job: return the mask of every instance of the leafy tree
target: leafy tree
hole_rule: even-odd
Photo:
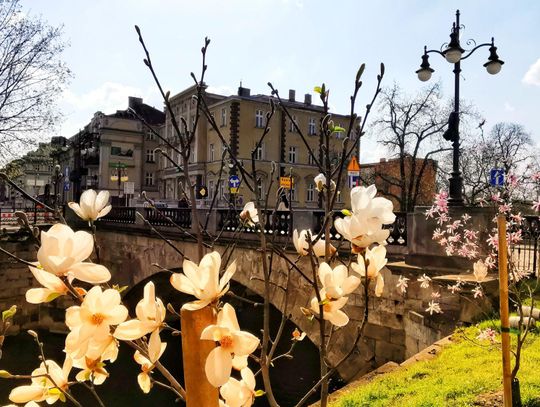
[[[0,160],[5,162],[40,139],[42,134],[52,129],[59,117],[55,101],[71,74],[60,56],[65,47],[65,42],[61,39],[62,32],[61,27],[52,27],[42,20],[23,13],[18,0],[0,2]]]

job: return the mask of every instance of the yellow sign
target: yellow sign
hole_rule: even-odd
[[[280,187],[287,189],[291,189],[293,182],[293,181],[292,177],[280,177]]]
[[[238,192],[238,190],[239,188],[230,187],[230,193],[233,194],[237,194]]]

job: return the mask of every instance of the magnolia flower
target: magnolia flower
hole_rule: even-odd
[[[63,391],[68,390],[68,378],[72,364],[71,359],[67,357],[62,368],[55,362],[51,360],[47,360],[41,363],[39,368],[35,369],[32,373],[31,385],[26,385],[17,387],[12,390],[9,396],[10,401],[17,403],[27,403],[31,401],[38,402],[45,401],[49,404],[53,404],[59,399],[64,402],[66,400]],[[48,374],[50,378],[44,376]]]
[[[153,282],[148,282],[145,286],[143,299],[139,301],[136,307],[136,313],[137,319],[133,319],[122,323],[117,327],[114,333],[115,337],[122,340],[133,340],[138,339],[149,333],[153,336],[159,336],[159,332],[165,318],[166,312],[165,307],[160,299],[155,297],[155,287]]]
[[[488,340],[492,343],[496,342],[496,338],[497,332],[491,328],[486,328],[480,332],[476,338],[478,340]]]
[[[148,346],[148,357],[143,356],[138,350],[134,353],[134,360],[141,365],[141,371],[137,378],[139,386],[144,393],[149,393],[152,385],[150,375],[156,363],[162,355],[167,345],[168,344],[159,342],[159,336],[151,336]]]
[[[318,192],[322,192],[326,186],[326,178],[324,174],[320,173],[314,178],[315,186]],[[332,180],[331,179],[330,184],[331,191],[334,191],[336,187],[336,183]]]
[[[254,373],[247,367],[240,370],[241,377],[241,381],[234,378],[229,378],[227,382],[220,388],[220,394],[228,407],[250,407],[253,403],[254,399],[256,395],[255,388],[256,383]]]
[[[386,253],[386,248],[382,244],[372,249],[366,248],[365,253],[365,261],[363,256],[359,254],[357,263],[352,263],[351,266],[355,272],[359,273],[362,277],[366,277],[366,263],[367,265],[367,278],[371,280],[376,280],[375,292],[376,296],[381,296],[384,288],[384,280],[380,271],[383,269],[387,262]]]
[[[330,299],[326,293],[324,288],[320,290],[320,298],[322,299],[323,315],[323,319],[328,321],[334,325],[341,327],[346,325],[349,321],[349,317],[341,310],[345,305],[349,297],[341,297],[335,300]],[[310,304],[312,312],[318,315],[320,310],[320,306],[317,297],[313,297]]]
[[[207,327],[201,332],[201,340],[212,340],[220,344],[209,353],[205,365],[205,370],[208,380],[213,386],[218,387],[224,385],[228,380],[230,376],[232,367],[238,368],[237,361],[243,368],[245,363],[245,357],[255,351],[259,344],[259,339],[252,334],[240,330],[234,308],[229,304],[225,304],[222,310],[218,313],[216,325],[211,325]]]
[[[253,202],[247,202],[240,214],[240,219],[247,223],[251,227],[255,225],[255,224],[259,222],[258,212]]]
[[[310,230],[301,230],[299,234],[296,228],[293,232],[293,243],[298,254],[304,256],[308,255],[309,245],[307,239],[309,234],[311,237],[312,241],[315,240],[313,235]],[[316,243],[312,245],[313,252],[317,257],[321,257],[325,256],[325,241],[321,237]],[[330,244],[330,255],[332,255],[336,252],[336,248]]]
[[[41,246],[38,251],[37,256],[40,267],[46,271],[57,276],[71,276],[79,280],[94,284],[98,284],[110,281],[111,275],[106,267],[92,263],[83,263],[92,253],[94,244],[92,235],[83,231],[74,232],[70,227],[63,224],[55,224],[46,232],[41,232]]]
[[[488,273],[487,267],[482,260],[479,260],[473,264],[473,269],[474,269],[473,273],[475,277],[477,282],[481,282],[484,281]]]
[[[403,276],[399,276],[398,282],[397,282],[396,286],[400,291],[403,294],[405,294],[407,290],[408,286],[408,283],[409,279]]]
[[[474,299],[475,298],[482,298],[483,296],[483,291],[481,286],[479,285],[477,285],[472,291]]]
[[[420,286],[420,287],[425,289],[430,287],[431,278],[424,274],[419,278],[416,280],[421,283]]]
[[[100,191],[97,195],[94,190],[90,189],[83,192],[80,198],[80,203],[70,202],[68,204],[71,209],[82,219],[88,221],[94,221],[108,214],[112,208],[111,205],[107,205],[109,200],[109,191]]]
[[[188,260],[184,260],[183,265],[183,273],[176,273],[171,276],[170,281],[173,287],[182,292],[195,296],[199,300],[184,304],[181,308],[193,311],[200,309],[216,301],[228,291],[229,287],[229,282],[236,270],[236,260],[231,263],[220,279],[219,274],[221,263],[221,257],[219,253],[215,251],[204,256],[198,266],[194,263]]]
[[[66,352],[71,355],[74,359],[78,359],[85,355],[91,345],[99,348],[102,345],[109,344],[110,340],[110,326],[119,324],[127,319],[128,313],[127,307],[121,305],[121,300],[119,292],[114,289],[107,289],[103,291],[100,286],[95,286],[89,290],[81,305],[69,307],[66,311],[66,324],[71,331],[66,338]]]
[[[351,197],[352,215],[344,218],[336,219],[334,223],[336,229],[345,239],[350,241],[353,247],[353,252],[358,252],[358,248],[368,247],[374,243],[385,244],[390,232],[381,228],[383,225],[390,224],[395,221],[395,215],[392,211],[394,206],[391,201],[385,198],[375,196],[377,192],[375,185],[366,188],[362,186],[352,188],[351,193]]]
[[[105,369],[105,365],[100,358],[96,359],[92,359],[86,356],[84,357],[73,361],[73,367],[77,368],[82,369],[75,377],[77,381],[82,382],[87,381],[91,381],[95,385],[99,385],[103,383],[109,375]]]
[[[44,288],[33,288],[28,290],[25,295],[27,303],[38,304],[51,301],[58,297],[67,293],[68,289],[60,278],[42,269],[34,267],[28,267],[36,279]]]
[[[433,300],[429,302],[428,307],[425,311],[430,313],[431,316],[434,312],[437,313],[442,313],[441,307],[440,307],[439,303]]]
[[[302,332],[296,328],[295,329],[292,333],[292,340],[295,341],[301,341],[306,337],[306,333],[304,332]]]
[[[318,271],[318,275],[328,298],[334,300],[349,294],[355,290],[360,283],[360,279],[355,276],[348,276],[348,271],[347,267],[343,265],[339,265],[333,269],[325,262],[320,264]]]

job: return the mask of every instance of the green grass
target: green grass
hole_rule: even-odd
[[[387,406],[412,407],[472,406],[476,397],[481,394],[502,389],[501,352],[495,347],[481,347],[462,337],[475,338],[480,329],[498,325],[490,321],[486,321],[475,327],[471,327],[453,336],[458,338],[456,342],[444,348],[440,355],[433,360],[416,363],[408,368],[384,375],[365,385],[358,387],[331,404],[331,407]],[[538,332],[529,334],[522,359],[518,377],[520,381],[522,399],[524,407],[540,407],[540,336]]]

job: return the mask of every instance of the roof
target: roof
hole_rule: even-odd
[[[148,124],[153,125],[162,125],[165,121],[165,113],[162,111],[144,103],[134,103],[130,108],[134,110],[136,114],[143,118]],[[125,110],[117,110],[117,112],[106,116],[116,118],[135,119],[134,115],[127,109]]]

